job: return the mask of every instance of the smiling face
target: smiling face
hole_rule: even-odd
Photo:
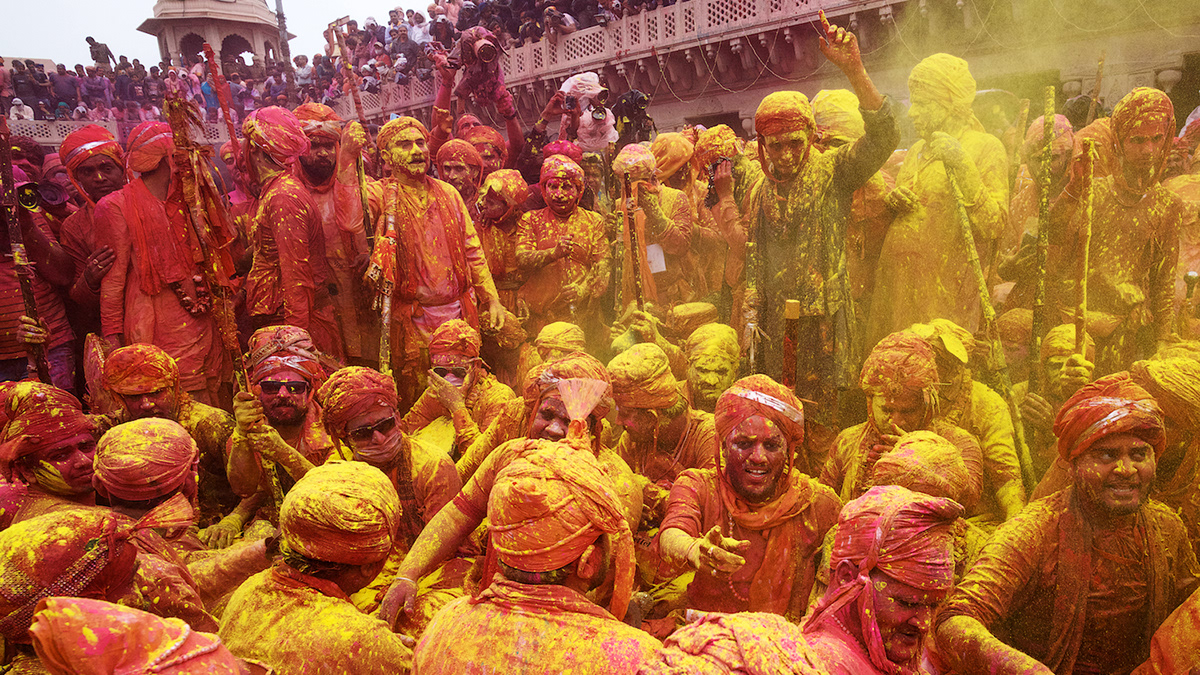
[[[551,210],[560,217],[568,217],[574,212],[581,195],[581,191],[576,183],[570,179],[561,177],[551,177],[546,180],[543,191],[544,199]]]
[[[1110,517],[1116,517],[1136,513],[1148,497],[1155,478],[1156,462],[1152,446],[1137,436],[1127,433],[1108,435],[1098,440],[1085,452],[1073,460],[1072,467],[1077,494],[1083,503],[1096,513]]]
[[[924,640],[930,631],[932,619],[938,607],[948,595],[948,590],[923,590],[898,581],[877,570],[869,574],[875,593],[875,617],[887,657],[893,663],[906,664],[920,657]]]
[[[741,497],[752,503],[766,503],[775,496],[787,465],[788,455],[787,439],[778,425],[762,415],[752,415],[733,428],[724,440],[725,473],[734,491]]]
[[[421,179],[428,170],[428,149],[425,137],[418,128],[410,127],[399,132],[387,149],[389,163],[393,170],[412,179]]]

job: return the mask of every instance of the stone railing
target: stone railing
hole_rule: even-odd
[[[91,124],[96,124],[107,129],[115,135],[124,147],[126,143],[128,135],[139,123],[123,122],[48,121],[29,120],[9,120],[10,128],[13,135],[32,137],[42,146],[57,148],[68,135],[82,127]],[[227,128],[223,123],[217,124],[205,123],[202,136],[194,133],[194,140],[205,145],[220,145],[229,139]]]
[[[661,58],[670,52],[687,48],[707,47],[724,41],[799,24],[816,22],[818,11],[823,9],[831,16],[885,8],[898,0],[681,0],[672,5],[626,17],[605,27],[596,26],[551,40],[544,38],[539,42],[508,49],[500,58],[506,84],[510,90],[542,80],[562,79],[576,73],[632,62],[645,58]],[[434,80],[406,85],[383,85],[381,95],[362,93],[363,112],[370,120],[390,113],[414,111],[432,105],[434,98]],[[352,100],[345,97],[334,106],[345,119],[356,117]]]

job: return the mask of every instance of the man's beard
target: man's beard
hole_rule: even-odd
[[[335,163],[331,161],[319,161],[311,162],[301,159],[300,164],[306,176],[311,183],[318,185],[325,183],[332,177],[336,167]]]
[[[282,426],[286,427],[299,425],[304,421],[307,411],[307,407],[300,407],[294,404],[277,404],[269,407],[265,408],[264,412],[267,419],[272,426]]]

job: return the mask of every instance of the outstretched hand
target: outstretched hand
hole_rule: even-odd
[[[852,33],[843,28],[830,24],[822,10],[819,14],[824,34],[820,38],[820,49],[828,60],[845,72],[862,68],[861,56],[856,36]]]
[[[729,574],[736,571],[746,564],[746,560],[741,554],[746,552],[750,545],[749,541],[724,537],[719,526],[714,526],[701,539],[697,539],[689,556],[689,561],[696,570],[707,568],[720,573]]]

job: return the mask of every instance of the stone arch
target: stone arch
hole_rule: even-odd
[[[264,40],[264,60],[268,65],[278,61],[278,56],[276,50],[272,42],[268,40]]]
[[[205,38],[195,33],[188,32],[179,41],[179,51],[183,58],[183,62],[189,65],[199,59],[205,42]]]
[[[222,40],[219,57],[223,68],[227,73],[236,70],[244,73],[252,61],[254,53],[251,43],[244,37],[236,33],[231,33]]]

